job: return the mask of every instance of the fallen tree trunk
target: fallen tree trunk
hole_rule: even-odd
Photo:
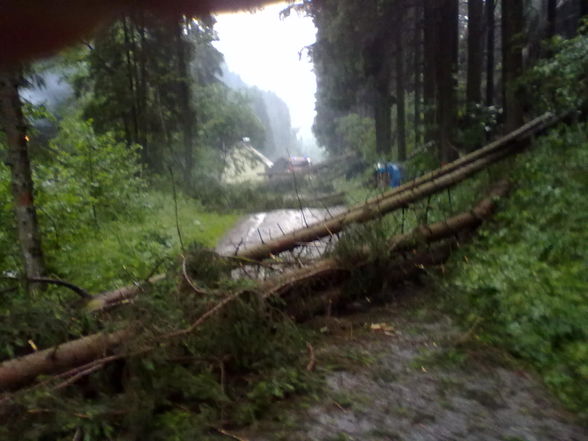
[[[526,142],[561,120],[561,118],[548,113],[526,124],[513,132],[483,148],[461,158],[424,176],[381,195],[327,220],[315,223],[307,227],[255,246],[241,250],[236,254],[242,257],[254,260],[260,260],[292,249],[303,244],[340,232],[347,224],[364,222],[373,219],[455,185],[495,162],[515,152]]]
[[[417,227],[412,232],[395,236],[389,240],[389,253],[410,249],[414,249],[418,246],[443,240],[455,235],[460,232],[476,228],[487,218],[492,215],[496,207],[496,199],[505,196],[511,187],[508,181],[504,180],[495,185],[486,198],[482,200],[471,210],[451,217],[446,220],[427,225]],[[350,274],[351,269],[360,267],[369,263],[369,250],[360,250],[352,265],[343,263],[334,258],[330,258],[314,263],[312,267],[304,267],[286,274],[263,285],[262,291],[265,297],[276,296],[283,296],[294,288],[298,289],[302,286],[311,284],[320,279],[324,280],[330,278],[344,278]]]
[[[166,278],[165,274],[160,274],[150,277],[147,281],[128,286],[122,287],[112,291],[102,293],[92,297],[88,302],[85,307],[88,312],[97,312],[130,300],[146,289],[150,285],[159,282]]]
[[[31,382],[39,375],[56,373],[77,367],[110,354],[118,347],[133,336],[133,331],[128,328],[111,333],[99,333],[72,341],[41,351],[0,363],[0,391],[15,389]],[[502,181],[493,191],[472,210],[431,225],[418,228],[409,234],[397,236],[390,241],[390,252],[416,244],[440,240],[452,236],[458,231],[470,229],[474,227],[491,214],[495,207],[495,198],[504,195],[508,189],[508,185]],[[273,296],[285,296],[318,281],[333,283],[348,277],[352,268],[369,264],[367,256],[351,265],[339,262],[335,259],[326,259],[317,263],[311,268],[305,268],[289,273],[275,281],[263,284],[260,290],[265,298]],[[225,298],[203,315],[188,328],[161,336],[161,340],[168,340],[194,331],[197,327],[239,296],[238,292]],[[401,273],[414,270],[414,263],[403,262],[395,269]]]
[[[458,246],[456,240],[449,240],[443,243],[425,251],[412,255],[407,259],[390,264],[385,273],[385,280],[389,285],[404,282],[415,278],[424,272],[426,267],[436,266],[446,262],[452,251]],[[282,295],[286,305],[286,311],[288,315],[297,321],[304,321],[323,311],[329,311],[348,300],[340,283],[334,284],[319,292],[314,292],[310,295],[296,295],[292,292]],[[361,267],[354,269],[361,271]],[[351,270],[347,274],[352,275]]]
[[[477,204],[471,211],[458,214],[444,221],[418,227],[411,232],[393,237],[389,241],[390,253],[411,249],[434,242],[443,242],[434,248],[425,250],[390,264],[385,273],[386,283],[397,283],[413,279],[423,272],[425,267],[440,265],[448,259],[452,250],[458,246],[457,240],[451,238],[465,232],[471,231],[478,227],[483,221],[493,214],[496,207],[496,199],[505,196],[511,187],[507,181],[500,181],[490,192],[488,196]],[[352,270],[345,271],[342,266],[331,258],[312,268],[307,274],[298,275],[300,280],[309,283],[318,275],[338,274],[337,280],[333,280],[326,284],[327,288],[318,293],[306,296],[298,295],[288,288],[299,285],[295,283],[294,276],[280,287],[274,287],[274,292],[279,292],[286,304],[288,314],[296,320],[304,320],[319,312],[336,306],[344,301],[343,290],[335,284],[340,282],[344,279],[352,275]],[[356,272],[367,264],[367,259],[353,268]]]
[[[75,367],[105,356],[133,334],[128,330],[122,330],[111,333],[98,333],[62,344],[57,346],[4,362],[0,364],[0,391],[14,389],[31,382],[39,375],[51,374]]]
[[[511,186],[507,180],[502,180],[493,187],[485,199],[481,200],[472,210],[451,217],[446,220],[430,224],[417,227],[412,232],[396,236],[390,239],[389,243],[391,251],[412,248],[421,243],[429,243],[446,238],[462,230],[476,228],[486,219],[493,214],[496,207],[496,200],[507,195]]]

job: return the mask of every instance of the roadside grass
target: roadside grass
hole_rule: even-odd
[[[142,203],[143,207],[137,215],[102,224],[96,229],[88,229],[84,235],[76,236],[56,250],[50,250],[48,257],[52,269],[62,277],[85,288],[91,292],[95,292],[112,289],[138,280],[142,280],[158,269],[158,265],[177,256],[182,252],[177,228],[174,202],[172,196],[161,192],[152,190],[144,193]],[[184,246],[196,242],[211,249],[221,237],[237,220],[238,214],[220,214],[207,211],[202,205],[190,198],[178,194],[177,204],[178,214],[177,219]]]

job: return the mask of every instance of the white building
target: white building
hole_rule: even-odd
[[[247,137],[241,142],[237,143],[233,148],[229,150],[225,159],[225,166],[222,177],[223,183],[229,184],[252,183],[262,182],[266,177],[267,170],[274,164],[266,157],[247,142]]]

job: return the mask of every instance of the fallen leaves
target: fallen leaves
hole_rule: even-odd
[[[381,333],[388,336],[393,336],[395,332],[394,328],[391,324],[385,323],[373,323],[369,325],[372,332],[376,332]]]

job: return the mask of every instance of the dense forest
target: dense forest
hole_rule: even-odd
[[[507,2],[479,1],[397,1],[382,2],[326,1],[305,3],[305,7],[312,16],[318,29],[317,42],[311,49],[318,79],[316,133],[321,143],[333,151],[356,148],[356,139],[374,139],[376,155],[405,161],[410,145],[413,150],[421,146],[435,144],[439,161],[445,162],[480,146],[498,130],[507,132],[521,125],[529,116],[537,98],[531,90],[523,91],[522,75],[551,52],[542,42],[555,37],[571,37],[575,34],[586,11],[585,1],[558,2],[532,1]]]
[[[328,155],[327,170],[310,177],[289,173],[287,182],[228,184],[222,179],[229,151],[249,143],[270,160],[304,154],[286,103],[275,93],[246,85],[225,63],[215,45],[215,11],[227,9],[227,2],[169,1],[169,5],[95,5],[91,2],[24,8],[10,0],[0,24],[0,386],[0,440],[154,440],[223,439],[224,429],[247,426],[269,412],[274,402],[296,394],[318,395],[321,388],[313,346],[322,334],[297,323],[314,307],[348,296],[354,303],[386,288],[397,272],[402,283],[409,273],[438,294],[439,301],[478,346],[466,353],[502,351],[515,359],[517,368],[534,370],[560,403],[582,420],[588,418],[588,317],[586,163],[588,151],[588,3],[584,0],[308,0],[284,3],[281,20],[294,13],[309,17],[317,27],[316,43],[300,50],[313,61],[317,82],[314,136]],[[276,248],[257,230],[264,249],[221,257],[211,250],[243,213],[284,207],[287,199],[302,212],[304,195],[322,191],[342,193],[348,202],[376,203],[369,215],[352,205],[353,222],[332,220],[324,235],[339,239],[326,259],[308,262],[306,254],[280,253],[308,241],[295,239]],[[501,179],[507,179],[510,194],[493,224],[462,240],[451,228],[468,216],[478,226],[489,214],[469,207]],[[373,164],[388,161],[397,161],[416,184],[405,201],[373,188]],[[229,1],[229,10],[262,6],[268,1]],[[433,247],[425,236],[443,230],[443,246]],[[319,291],[312,302],[299,306],[298,294]],[[431,175],[431,190],[417,198],[419,179],[426,184]],[[489,205],[508,192],[490,190]],[[511,151],[530,150],[496,166]],[[479,173],[460,173],[462,163]],[[387,210],[402,213],[377,220]],[[296,267],[292,276],[284,276],[286,266]],[[389,255],[401,243],[399,257]],[[430,258],[442,249],[442,261]],[[414,228],[421,236],[405,236]]]

